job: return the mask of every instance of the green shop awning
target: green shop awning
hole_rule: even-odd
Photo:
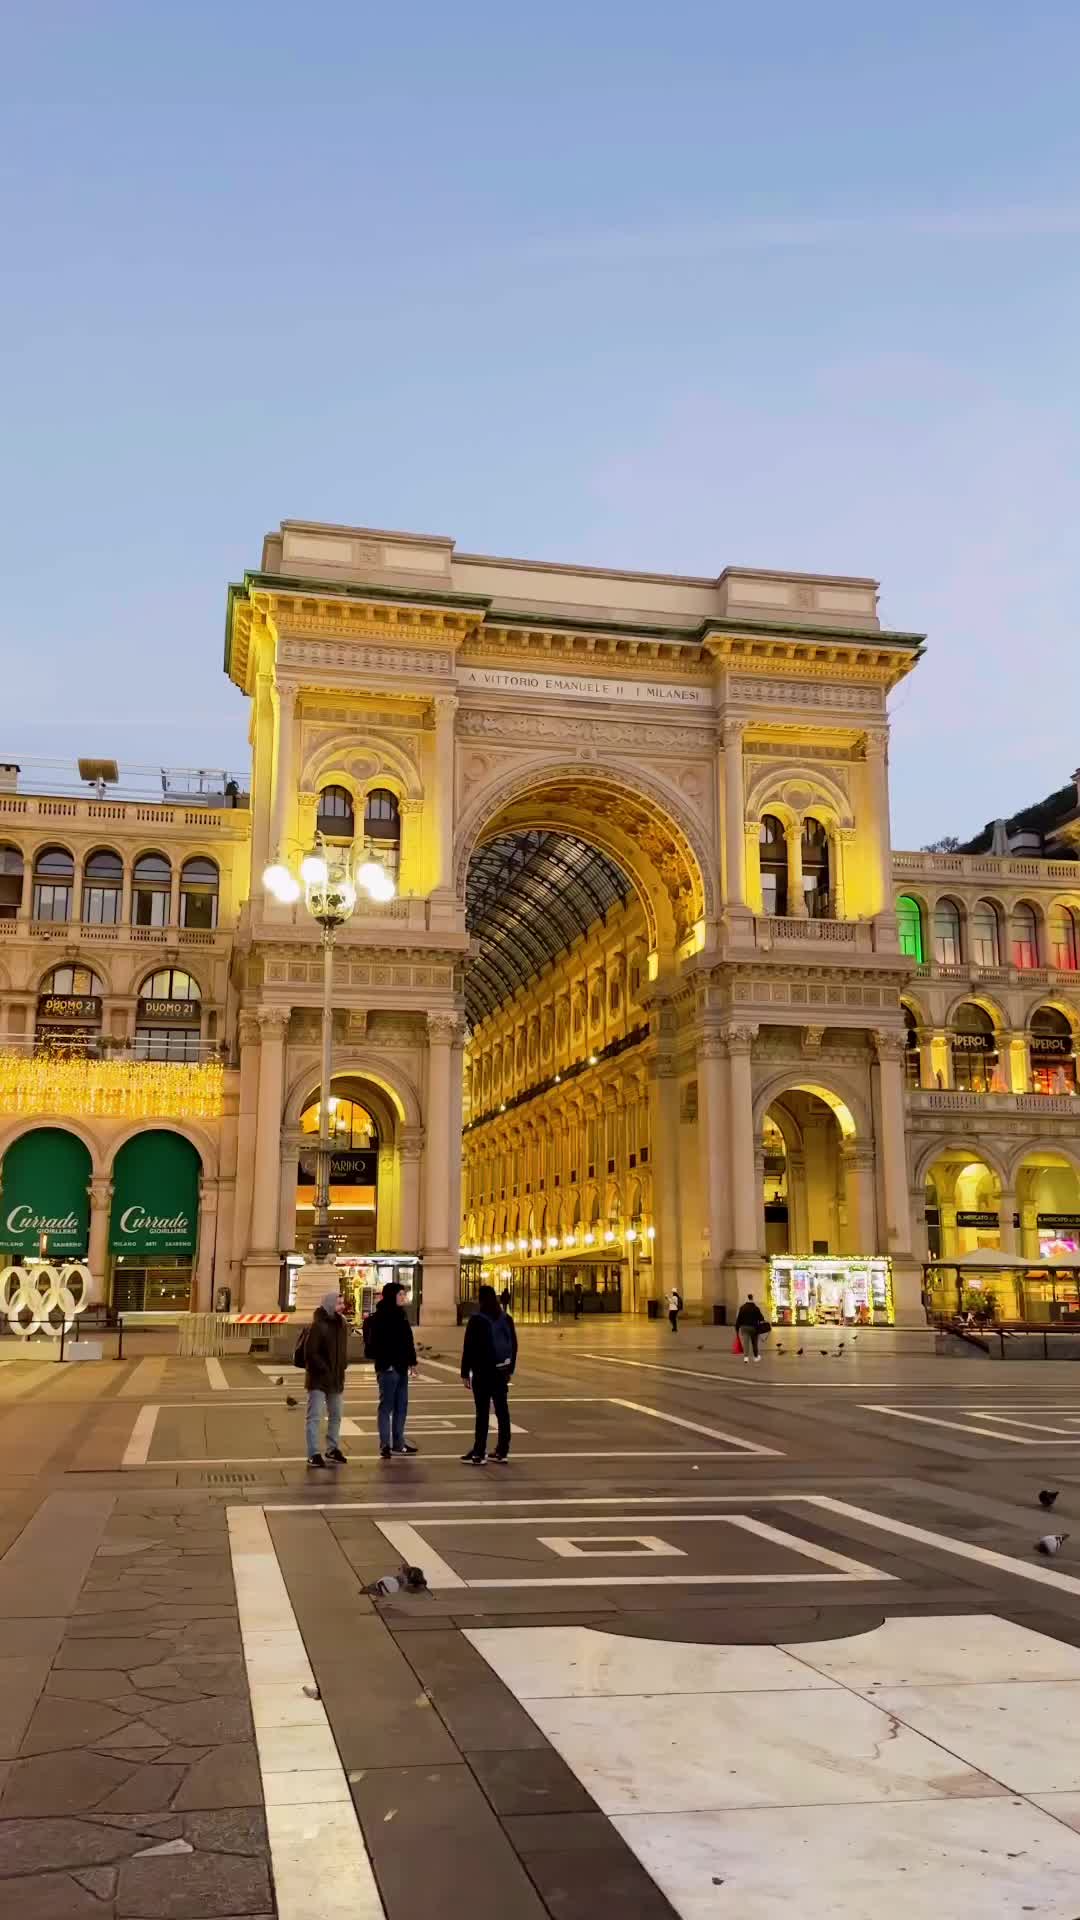
[[[47,1258],[82,1259],[87,1254],[89,1233],[89,1185],[92,1169],[89,1151],[75,1135],[58,1128],[37,1128],[23,1135],[9,1145],[0,1168],[0,1254],[37,1257],[42,1233],[47,1234]]]
[[[130,1139],[117,1154],[113,1170],[113,1192],[110,1222],[110,1252],[126,1257],[194,1256],[197,1242],[200,1160],[194,1147],[179,1135],[160,1129],[146,1131]]]

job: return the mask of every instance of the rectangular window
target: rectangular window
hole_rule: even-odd
[[[199,1058],[200,1035],[198,1028],[137,1028],[135,1050],[137,1055],[148,1060],[171,1062],[196,1062]]]
[[[180,898],[181,925],[187,928],[211,930],[216,926],[217,910],[217,896],[215,892],[183,891]]]
[[[83,905],[83,923],[89,925],[118,925],[120,917],[122,895],[119,889],[108,886],[89,886],[84,888]]]
[[[1020,970],[1032,969],[1039,965],[1034,941],[1025,935],[1014,938],[1013,945],[1013,964]]]
[[[70,919],[71,887],[67,884],[40,881],[34,884],[33,917],[36,921],[66,922]]]
[[[165,927],[168,923],[170,896],[168,890],[153,888],[136,888],[133,897],[133,921],[135,925],[142,926]]]

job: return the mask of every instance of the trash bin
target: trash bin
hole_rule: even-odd
[[[727,1310],[726,1303],[714,1303],[713,1308],[713,1325],[727,1326]]]
[[[658,1299],[650,1298],[646,1302],[647,1314],[647,1318],[651,1320],[659,1319],[660,1310],[660,1303]]]

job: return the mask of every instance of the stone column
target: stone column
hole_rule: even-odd
[[[434,890],[452,894],[454,882],[453,857],[455,760],[455,723],[457,700],[455,695],[438,695],[433,702],[435,721],[436,809],[437,858]]]
[[[218,1216],[219,1184],[217,1179],[204,1178],[199,1183],[199,1226],[194,1281],[193,1311],[212,1312],[214,1305],[215,1262]]]
[[[679,1090],[671,1037],[662,1033],[657,1051],[650,1064],[649,1098],[652,1142],[659,1143],[659,1153],[653,1165],[654,1222],[656,1235],[653,1251],[653,1291],[661,1298],[676,1287],[689,1302],[687,1278],[683,1274],[679,1164],[680,1135]],[[627,1147],[616,1140],[614,1155],[620,1181],[625,1183]]]
[[[724,1259],[731,1240],[731,1197],[728,1176],[728,1143],[729,1125],[725,1052],[722,1034],[714,1027],[704,1027],[696,1034],[700,1211],[701,1233],[701,1298],[704,1317],[711,1322],[713,1305],[724,1302]]]
[[[761,827],[759,821],[744,821],[744,883],[747,906],[752,913],[759,914],[763,911],[760,856],[760,841]]]
[[[1000,1193],[998,1207],[1000,1242],[1001,1251],[1012,1254],[1018,1251],[1016,1230],[1014,1221],[1017,1210],[1017,1198],[1014,1191],[1004,1190]]]
[[[423,836],[422,831],[424,804],[419,798],[402,798],[399,803],[399,814],[401,829],[399,856],[398,889],[401,895],[417,895],[426,892],[423,869]]]
[[[1024,1032],[1003,1031],[999,1036],[1001,1070],[1007,1089],[1015,1094],[1029,1091],[1029,1066],[1027,1040]]]
[[[33,874],[34,862],[32,857],[24,856],[19,914],[20,918],[25,921],[30,919],[32,911],[33,895]]]
[[[297,1251],[297,1209],[299,1160],[301,1143],[294,1135],[286,1137],[282,1135],[280,1151],[278,1227],[277,1244],[280,1251]]]
[[[921,1263],[929,1260],[929,1242],[925,1215],[926,1209],[925,1188],[911,1187],[909,1195],[909,1208],[912,1227],[912,1250],[915,1258]]]
[[[884,916],[895,923],[888,793],[888,733],[885,727],[868,728],[863,739],[864,764],[864,808],[868,816],[860,825],[860,839],[864,854],[863,866],[867,885],[867,896],[863,902],[863,911],[873,917]]]
[[[251,894],[261,896],[261,876],[270,859],[271,807],[272,803],[274,723],[272,692],[272,674],[265,665],[257,672],[253,720],[254,733],[251,860]]]
[[[419,1250],[422,1241],[419,1204],[421,1163],[424,1144],[423,1128],[418,1127],[402,1127],[399,1142],[399,1187],[396,1212],[396,1242],[398,1250],[409,1252]]]
[[[289,822],[289,809],[294,790],[294,738],[297,689],[290,684],[278,684],[276,703],[276,732],[270,836],[271,859],[285,858],[288,850],[286,844]]]
[[[855,841],[855,829],[850,827],[835,827],[830,837],[830,890],[832,895],[831,910],[834,918],[847,919],[847,894],[846,871],[847,849]]]
[[[260,1036],[258,1089],[251,1224],[251,1246],[244,1268],[244,1310],[249,1311],[273,1311],[277,1307],[280,1257],[277,1241],[280,1168],[280,1143],[284,1081],[284,1045],[290,1010],[275,1007],[259,1009],[257,1015]]]
[[[459,1166],[462,1094],[460,1073],[455,1077],[452,1067],[461,1025],[456,1014],[428,1013],[427,1095],[425,1116],[426,1138],[424,1157],[424,1286],[423,1313],[424,1325],[453,1325],[456,1320],[456,1289],[459,1193],[451,1191],[455,1169]]]
[[[802,1151],[789,1149],[787,1155],[787,1167],[789,1252],[809,1256],[811,1249],[809,1221],[805,1155]]]
[[[848,1144],[842,1151],[847,1222],[847,1250],[850,1255],[868,1257],[884,1250],[878,1244],[875,1201],[875,1168],[873,1148],[859,1144]]]
[[[801,839],[801,823],[797,821],[786,826],[788,915],[794,917],[809,917],[803,889],[803,873]]]
[[[238,1018],[239,1062],[239,1101],[237,1123],[237,1163],[235,1196],[233,1214],[232,1262],[237,1281],[240,1268],[247,1256],[250,1246],[249,1233],[251,1221],[252,1179],[258,1097],[259,1057],[259,1030],[257,1016],[252,1010],[242,1010]]]
[[[905,1123],[906,1114],[903,1073],[904,1035],[890,1031],[876,1031],[873,1035],[877,1058],[872,1073],[875,1111],[874,1118],[884,1212],[881,1253],[889,1253],[893,1263],[893,1284],[897,1323],[916,1327],[925,1324],[921,1301],[921,1271],[913,1255],[910,1212]]]
[[[1021,1242],[1018,1250],[1026,1258],[1038,1260],[1040,1256],[1036,1205],[1032,1203],[1023,1205],[1021,1212]]]
[[[87,1263],[92,1277],[90,1300],[93,1305],[102,1304],[106,1298],[106,1277],[112,1186],[111,1175],[94,1175],[90,1182],[90,1215]]]
[[[126,927],[131,926],[132,916],[133,863],[130,854],[124,858],[122,880],[120,915],[120,924]]]
[[[726,871],[726,906],[745,907],[747,902],[745,865],[743,740],[744,724],[741,720],[729,719],[723,722]]]
[[[756,1179],[756,1143],[753,1117],[752,1046],[758,1028],[748,1025],[729,1028],[724,1032],[728,1066],[728,1091],[729,1159],[732,1200],[732,1230],[726,1270],[726,1287],[730,1319],[745,1291],[752,1289],[760,1299],[762,1278],[764,1226],[763,1193]]]
[[[171,860],[170,887],[169,926],[174,929],[180,925],[180,871],[182,860],[178,857]]]

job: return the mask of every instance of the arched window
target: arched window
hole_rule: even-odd
[[[401,825],[398,801],[392,792],[383,787],[370,790],[365,798],[364,831],[366,855],[381,864],[396,880],[399,869]]]
[[[921,965],[924,960],[922,913],[918,902],[910,896],[900,896],[897,901],[897,913],[900,953]]]
[[[1072,1028],[1066,1015],[1056,1008],[1039,1008],[1033,1013],[1030,1025],[1029,1048],[1033,1091],[1043,1094],[1060,1094],[1075,1093],[1077,1089],[1077,1075]]]
[[[998,1069],[997,1039],[992,1019],[985,1009],[969,1002],[959,1008],[954,1021],[951,1043],[954,1086],[959,1089],[983,1093],[991,1092]]]
[[[1019,969],[1032,969],[1039,965],[1038,944],[1038,922],[1035,910],[1029,903],[1019,903],[1014,910],[1012,918],[1012,963]]]
[[[812,918],[826,918],[831,912],[829,842],[827,830],[823,824],[809,815],[803,822],[801,841],[804,898],[808,915]]]
[[[933,936],[934,960],[937,965],[952,966],[959,965],[961,956],[959,908],[953,901],[947,899],[938,902],[933,915]]]
[[[207,930],[213,929],[217,923],[219,876],[217,865],[207,857],[198,856],[186,860],[181,868],[180,883],[180,922],[183,927]]]
[[[328,838],[353,840],[354,835],[354,810],[352,797],[346,789],[339,785],[329,785],[321,791],[318,798],[317,825],[319,832]]]
[[[905,1026],[905,1070],[907,1085],[916,1089],[921,1086],[921,1061],[919,1048],[917,1019],[913,1011],[906,1005],[902,1008]]]
[[[1000,939],[998,915],[993,903],[980,899],[972,910],[970,920],[971,963],[982,968],[1000,966]]]
[[[157,852],[146,852],[135,861],[133,875],[132,920],[134,925],[163,927],[169,924],[171,898],[171,864],[168,858]]]
[[[136,1015],[136,1052],[145,1058],[170,1062],[198,1060],[199,1055],[201,1010],[201,994],[197,982],[186,972],[177,968],[164,968],[149,975],[140,986]]]
[[[34,862],[33,917],[35,921],[67,922],[71,917],[74,865],[73,856],[65,848],[51,847],[41,851]]]
[[[788,911],[787,886],[787,846],[784,825],[775,815],[764,815],[759,838],[762,896],[764,913],[770,916],[785,916]]]
[[[24,866],[23,854],[16,846],[0,845],[0,920],[13,920],[17,918],[21,904]]]
[[[102,1024],[103,983],[97,974],[85,966],[65,964],[52,969],[41,982],[36,1009],[35,1043],[37,1048],[52,1052],[85,1053],[96,1048]]]
[[[1051,965],[1060,970],[1077,971],[1080,967],[1080,936],[1078,932],[1077,915],[1071,907],[1064,906],[1055,910],[1050,919],[1049,928],[1050,954]],[[0,851],[0,876],[3,872],[3,855]],[[3,912],[3,907],[0,903],[0,916]],[[0,878],[0,890],[4,883]]]
[[[84,867],[82,897],[82,922],[88,925],[115,925],[119,923],[121,913],[123,878],[123,863],[119,854],[109,849],[101,849],[87,857]]]

